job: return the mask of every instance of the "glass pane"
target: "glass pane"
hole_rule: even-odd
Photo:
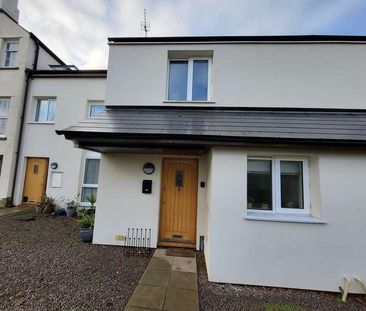
[[[97,195],[97,188],[85,187],[82,188],[81,198],[81,202],[88,202],[87,198],[91,195],[93,194],[95,197],[96,199]]]
[[[0,114],[5,114],[7,113],[9,109],[10,101],[9,99],[0,99]]]
[[[55,114],[56,104],[55,100],[49,100],[48,105],[48,112],[47,121],[54,121]]]
[[[100,159],[86,159],[85,166],[84,180],[84,184],[98,184],[99,166]]]
[[[7,119],[3,118],[1,119],[0,120],[0,135],[5,135],[6,129]]]
[[[266,210],[272,210],[272,167],[271,160],[248,160],[247,187],[247,209]]]
[[[36,117],[36,121],[40,122],[44,122],[47,121],[48,109],[48,100],[39,100],[37,104]]]
[[[96,115],[97,113],[105,111],[105,105],[96,105],[94,104],[90,106],[90,115],[88,116],[92,117]]]
[[[280,161],[281,181],[281,208],[304,209],[303,202],[303,163],[300,161]]]
[[[171,61],[169,71],[169,77],[168,100],[187,100],[187,90],[188,68],[188,61]]]
[[[208,86],[208,61],[206,60],[195,60],[193,63],[193,75],[192,96],[192,100],[207,100]]]

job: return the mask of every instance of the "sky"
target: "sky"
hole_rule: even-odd
[[[366,35],[366,0],[19,0],[20,24],[40,38],[51,49],[68,64],[75,64],[81,69],[106,69],[108,59],[107,37],[144,36],[140,28],[144,8],[146,9],[151,28],[147,36],[221,35],[267,35],[322,34]]]

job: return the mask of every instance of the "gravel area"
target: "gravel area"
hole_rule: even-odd
[[[339,294],[314,291],[275,288],[214,283],[208,282],[204,257],[202,253],[197,253],[197,262],[199,289],[200,310],[232,310],[269,311],[350,311],[357,311],[366,310],[366,300],[364,295],[350,295],[345,303],[341,302]]]
[[[127,256],[124,248],[120,247],[91,245],[80,242],[78,235],[78,228],[74,220],[63,217],[56,218],[43,216],[37,216],[35,220],[25,221],[19,220],[29,217],[29,214],[0,218],[0,311],[34,310],[46,310],[80,311],[85,310],[123,310],[148,263],[150,258],[135,256]]]

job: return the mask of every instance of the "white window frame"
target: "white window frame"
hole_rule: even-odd
[[[33,119],[34,121],[32,122],[39,124],[54,124],[55,122],[57,106],[57,102],[56,98],[48,97],[50,98],[46,97],[48,98],[36,98],[35,103],[35,107],[33,115],[34,115]],[[48,101],[48,105],[50,102],[50,101],[54,101],[55,103],[55,113],[54,120],[52,121],[41,121],[37,120],[37,115],[38,107],[41,101]],[[49,105],[48,108],[49,110]]]
[[[9,111],[10,107],[11,99],[10,97],[2,97],[1,99],[0,97],[0,101],[6,101],[8,103],[7,108],[8,109],[4,112],[3,113],[0,109],[0,119],[1,119],[5,120],[5,124],[4,131],[3,135],[0,131],[0,137],[6,137],[6,132],[8,120],[9,115]]]
[[[190,57],[188,58],[169,58],[168,63],[167,83],[166,86],[166,101],[175,102],[209,102],[213,99],[211,97],[212,79],[211,75],[212,67],[212,57]],[[169,93],[170,71],[170,63],[173,61],[188,61],[187,84],[187,90],[186,99],[180,100],[173,100],[169,99]],[[195,60],[208,60],[208,79],[207,96],[206,100],[192,100],[193,82],[193,65]]]
[[[96,117],[91,115],[91,110],[92,106],[102,106],[106,107],[105,103],[103,102],[105,101],[88,101],[87,117],[90,118],[94,118]]]
[[[86,152],[83,163],[83,167],[82,171],[80,193],[80,205],[83,206],[90,206],[90,203],[88,202],[83,202],[82,199],[82,192],[83,188],[93,188],[98,190],[98,184],[85,184],[84,182],[86,163],[86,161],[90,159],[99,160],[99,173],[100,171],[100,162],[101,156],[99,153],[91,152]],[[98,177],[98,183],[99,181],[99,175]]]
[[[16,68],[17,66],[18,61],[19,45],[19,40],[13,39],[9,40],[4,40],[3,51],[2,56],[1,67],[6,68]],[[7,66],[5,65],[7,52],[8,53],[15,53],[15,65],[13,66]],[[16,50],[7,50],[6,47],[8,43],[12,44],[16,43],[18,45],[18,49]]]
[[[261,157],[250,156],[246,160],[271,160],[272,174],[272,210],[246,209],[251,212],[261,213],[266,214],[291,214],[310,215],[310,190],[309,167],[309,160],[307,157],[297,156],[283,156]],[[302,162],[302,166],[303,170],[302,172],[303,200],[303,209],[281,208],[281,185],[280,162],[282,161],[287,161]],[[248,176],[248,170],[247,173]]]

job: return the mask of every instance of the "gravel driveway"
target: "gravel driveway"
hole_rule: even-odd
[[[197,262],[199,285],[200,310],[216,310],[267,311],[357,311],[366,310],[366,301],[365,296],[357,295],[350,295],[346,303],[342,303],[337,294],[313,291],[297,290],[251,286],[212,283],[208,282],[204,257],[202,253],[197,254]]]
[[[40,216],[33,221],[19,221],[27,215],[0,218],[0,311],[33,310],[60,310],[71,311],[94,310],[123,310],[136,285],[149,261],[149,258],[126,256],[124,248],[119,247],[91,245],[80,242],[78,236],[78,228],[73,219]]]

